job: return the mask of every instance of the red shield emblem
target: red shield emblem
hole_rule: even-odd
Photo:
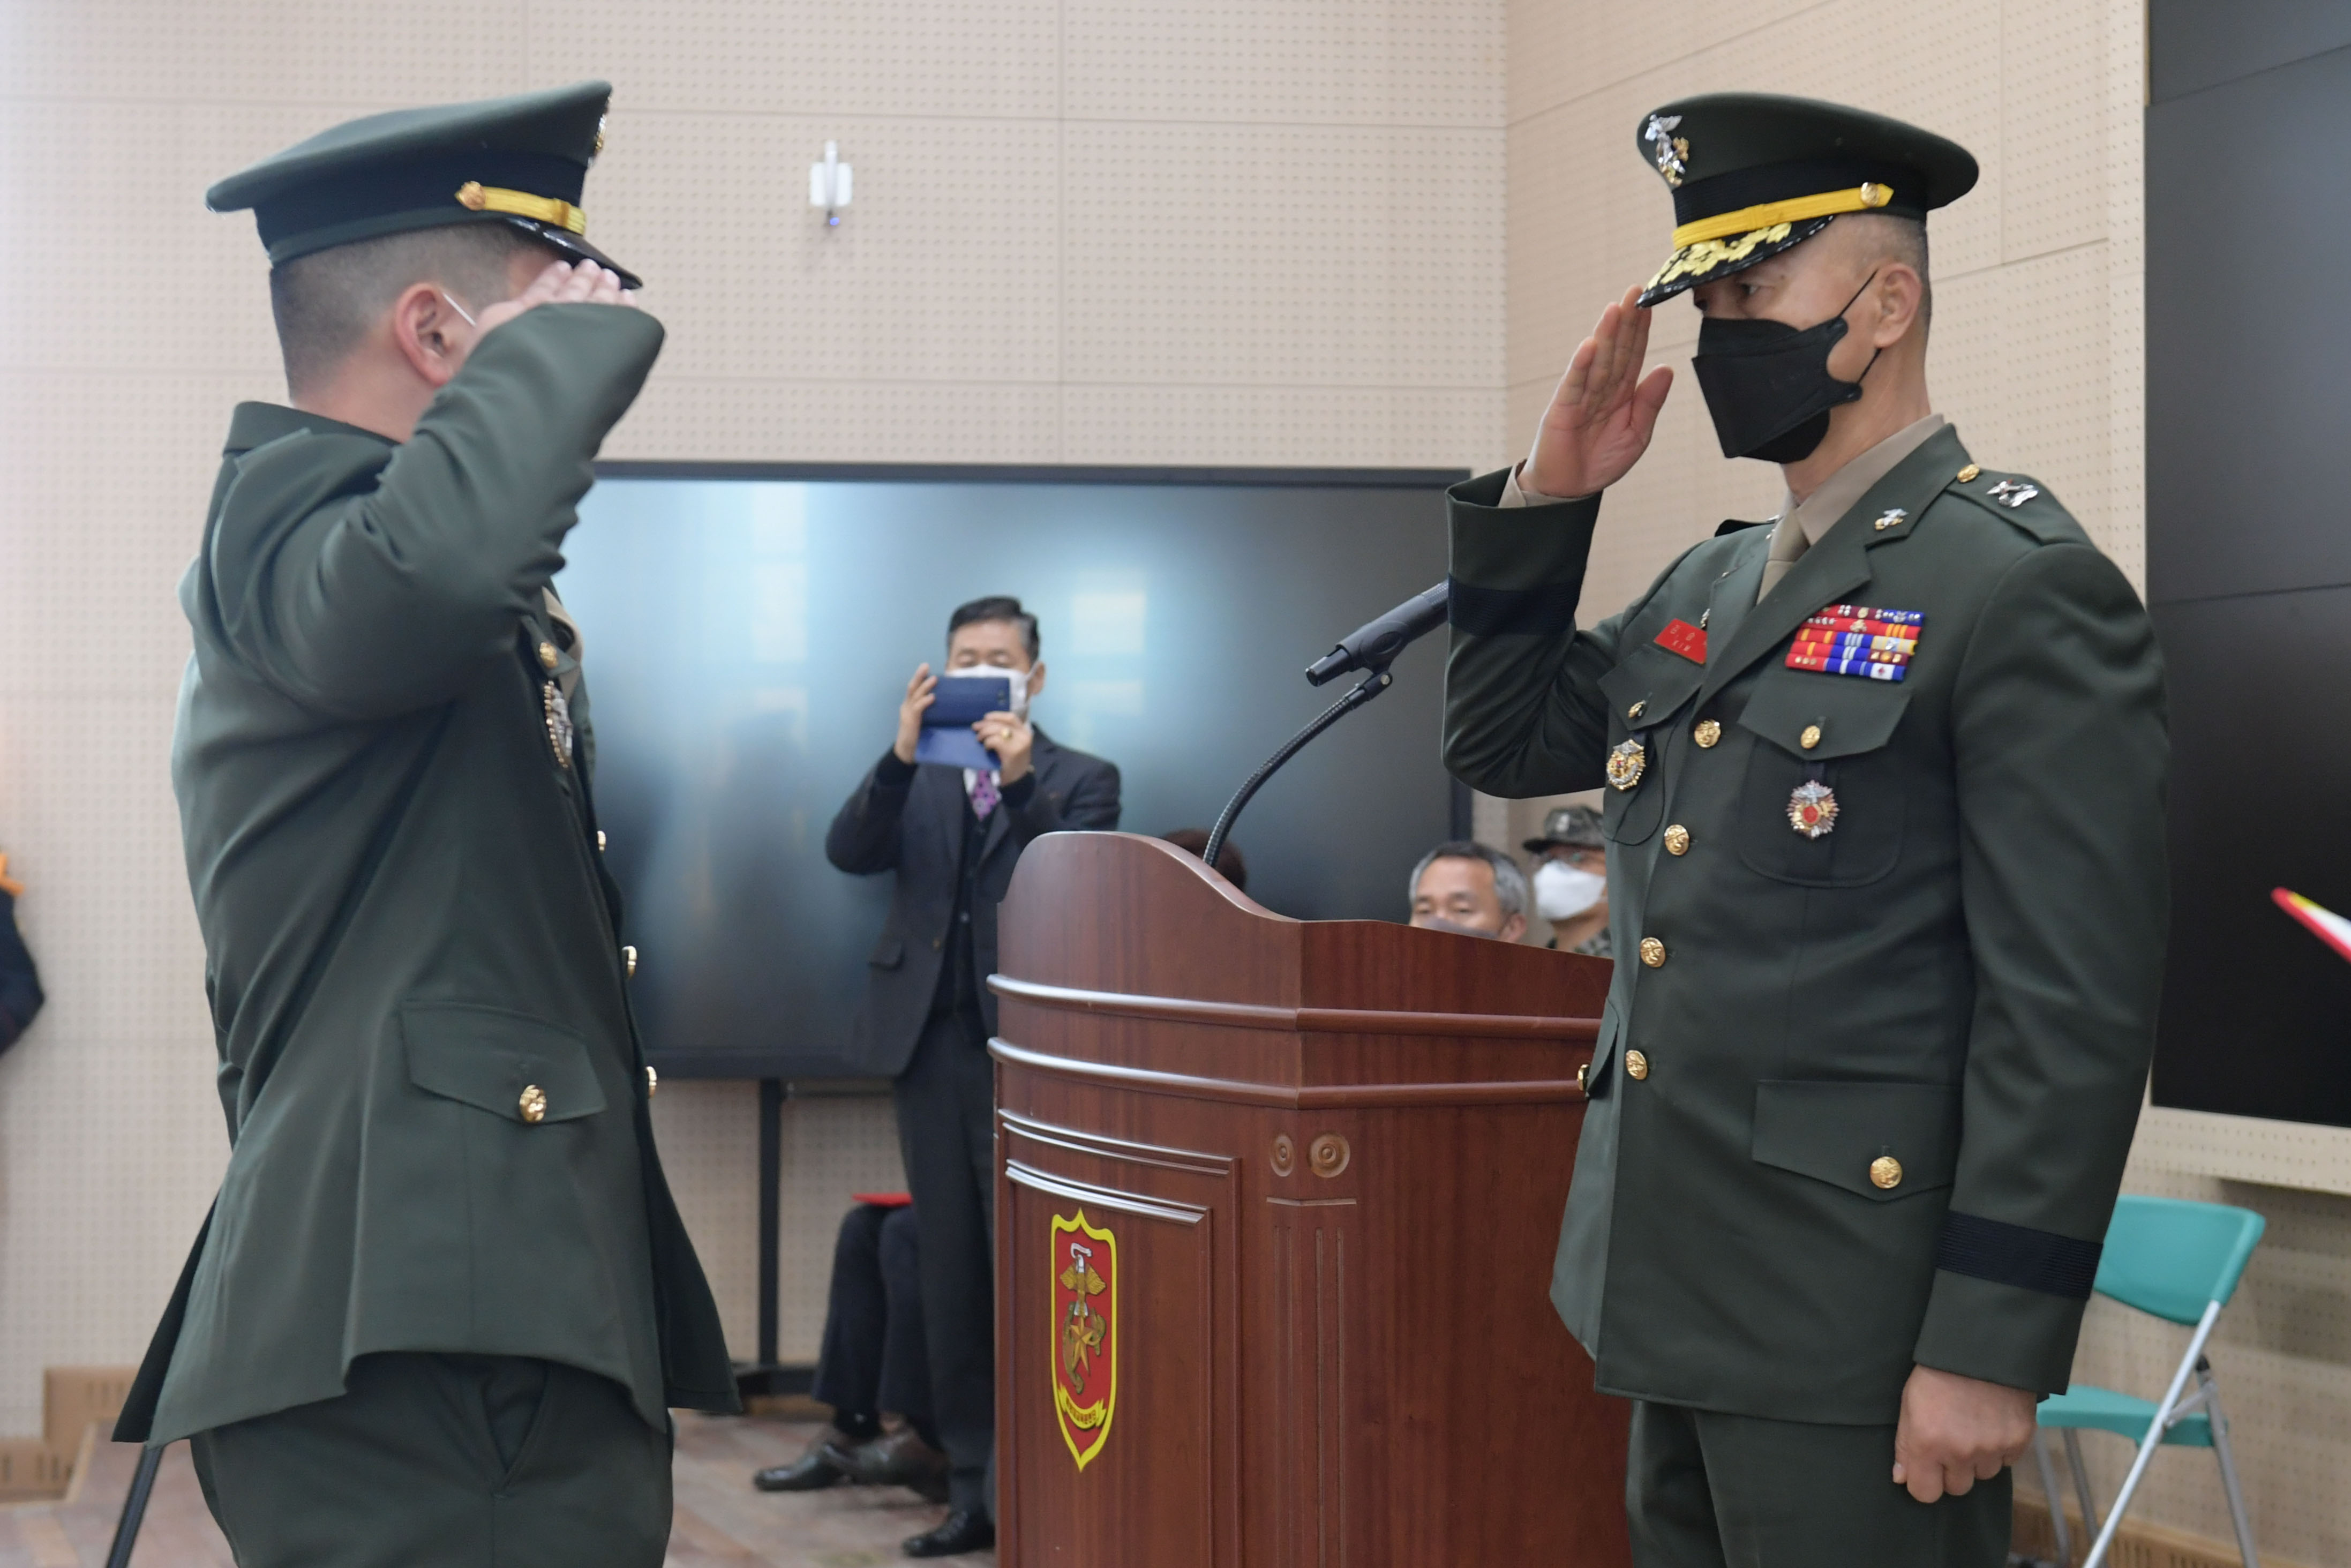
[[[1116,1240],[1111,1230],[1090,1225],[1081,1208],[1074,1217],[1051,1218],[1051,1281],[1054,1399],[1060,1430],[1081,1470],[1099,1453],[1108,1435],[1115,1404],[1118,1354]]]

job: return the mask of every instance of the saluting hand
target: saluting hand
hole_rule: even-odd
[[[937,681],[925,663],[918,665],[908,684],[899,713],[897,734],[893,748],[893,754],[904,763],[911,765],[915,761],[915,751],[921,730],[923,714],[933,705]]]
[[[622,287],[618,275],[591,262],[570,263],[558,260],[547,267],[519,296],[482,309],[477,329],[484,334],[539,305],[581,303],[637,308],[634,292]]]
[[[1589,496],[1619,480],[1645,453],[1672,381],[1672,370],[1662,366],[1642,377],[1652,312],[1637,306],[1638,288],[1605,308],[1593,334],[1579,345],[1545,414],[1520,478],[1523,487],[1543,496],[1564,498]]]

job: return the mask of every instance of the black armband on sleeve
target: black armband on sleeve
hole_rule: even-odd
[[[1573,632],[1581,583],[1561,584],[1521,590],[1482,588],[1448,579],[1447,619],[1450,626],[1476,635],[1520,634],[1553,635]]]
[[[2031,1228],[1955,1211],[1947,1214],[1936,1262],[1939,1270],[2072,1300],[2085,1300],[2091,1293],[2103,1248],[2101,1242],[2085,1241]]]

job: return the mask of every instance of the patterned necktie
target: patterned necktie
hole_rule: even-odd
[[[984,823],[999,802],[1000,794],[994,774],[972,770],[969,797],[976,817]]]

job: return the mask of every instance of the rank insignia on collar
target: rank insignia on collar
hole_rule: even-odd
[[[1656,167],[1670,188],[1679,188],[1687,172],[1687,160],[1691,147],[1687,139],[1675,137],[1670,134],[1680,125],[1682,117],[1653,114],[1647,120],[1642,139],[1653,144]]]
[[[1791,826],[1797,832],[1812,840],[1818,840],[1834,831],[1839,810],[1834,790],[1815,779],[1796,786],[1790,798],[1787,813]]]
[[[1991,486],[1986,493],[1987,498],[1997,501],[2012,509],[2019,507],[2041,494],[2039,487],[2028,482],[2003,480]]]
[[[1629,791],[1638,784],[1646,769],[1646,748],[1638,738],[1630,738],[1616,746],[1608,755],[1605,766],[1607,783],[1619,791]]]
[[[551,748],[559,766],[567,769],[571,768],[576,732],[569,709],[569,706],[559,685],[550,680],[543,684],[543,707],[545,727]]]
[[[1874,521],[1873,528],[1877,531],[1883,531],[1897,526],[1907,520],[1907,512],[1900,508],[1890,508]]]

